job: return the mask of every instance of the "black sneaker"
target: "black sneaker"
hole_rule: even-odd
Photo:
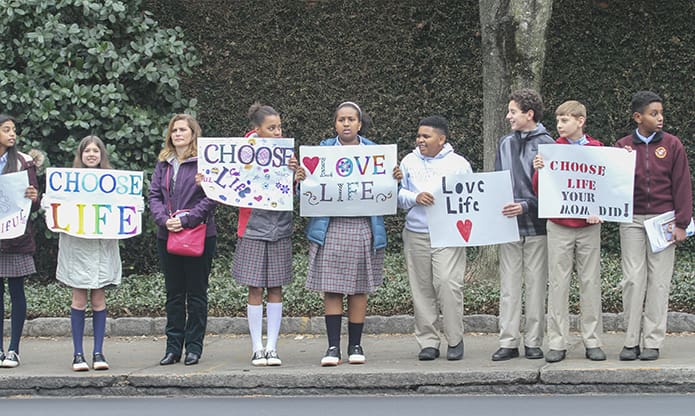
[[[337,366],[342,362],[341,357],[340,351],[337,347],[333,346],[328,348],[325,355],[321,360],[321,366]]]
[[[348,355],[349,353],[348,362],[350,364],[363,364],[366,362],[366,358],[364,354],[363,348],[359,345],[353,345],[348,347]]]
[[[93,359],[92,368],[95,370],[99,371],[104,370],[108,370],[110,367],[105,357],[102,352],[98,352],[93,354]]]
[[[73,359],[72,366],[72,370],[78,372],[88,371],[89,370],[89,366],[84,357],[83,354],[79,353],[75,354]]]

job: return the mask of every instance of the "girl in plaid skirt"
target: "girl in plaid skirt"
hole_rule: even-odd
[[[11,239],[0,239],[0,367],[13,368],[20,364],[19,351],[19,344],[26,316],[26,301],[24,289],[24,277],[36,272],[33,256],[35,248],[31,224],[27,217],[26,229],[22,236]],[[29,184],[24,193],[24,197],[32,200],[31,211],[35,211],[39,209],[38,184],[35,166],[31,157],[18,151],[16,147],[16,134],[15,119],[7,115],[0,115],[0,174],[8,174],[27,170]],[[5,280],[7,280],[11,303],[11,337],[8,353],[4,353],[2,338],[4,317],[4,294]]]
[[[292,278],[292,240],[293,220],[291,211],[276,211],[246,208],[241,207],[239,211],[238,224],[238,239],[232,267],[232,275],[237,283],[248,286],[247,318],[252,344],[252,366],[278,366],[282,363],[277,353],[277,344],[282,318],[282,286],[289,284]],[[280,115],[272,107],[255,102],[249,109],[248,116],[254,129],[244,137],[283,138]],[[264,288],[267,292],[267,342],[264,348],[262,340],[263,298]],[[293,155],[289,162],[289,168],[296,172],[298,164],[296,159]],[[297,177],[303,179],[304,171],[298,171]]]
[[[348,363],[353,364],[361,364],[367,362],[360,342],[366,314],[368,294],[374,292],[383,282],[384,249],[386,245],[386,233],[382,216],[364,217],[335,217],[312,217],[307,227],[307,235],[310,241],[309,262],[306,287],[324,293],[325,320],[328,340],[328,349],[321,361],[321,366],[336,366],[341,363],[340,340],[341,325],[343,310],[343,298],[347,294],[348,316]],[[375,144],[362,136],[368,128],[370,120],[357,104],[348,101],[339,105],[335,113],[334,125],[338,135],[334,138],[324,140],[319,144],[328,146],[369,145]],[[397,165],[392,173],[395,179],[400,180],[402,175]]]

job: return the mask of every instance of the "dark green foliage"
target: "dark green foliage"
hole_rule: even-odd
[[[441,114],[450,120],[454,148],[468,158],[476,171],[482,170],[481,122],[482,90],[478,0],[401,1],[371,0],[344,1],[326,0],[224,1],[220,0],[180,1],[146,0],[146,5],[166,26],[186,25],[186,34],[200,52],[204,63],[182,86],[200,102],[199,118],[207,135],[241,135],[248,129],[246,110],[257,99],[281,111],[286,135],[295,137],[298,144],[316,144],[323,138],[334,135],[332,114],[336,104],[344,100],[355,100],[374,118],[374,125],[368,136],[380,143],[398,143],[401,158],[411,150],[417,123],[424,115]],[[622,0],[581,2],[557,0],[550,25],[543,88],[547,111],[543,123],[555,134],[554,109],[565,99],[578,99],[586,103],[589,112],[588,131],[609,146],[632,129],[628,107],[632,93],[640,89],[654,89],[665,97],[666,129],[680,136],[689,149],[691,166],[695,166],[695,103],[687,86],[695,82],[695,35],[689,18],[695,14],[695,3],[688,1],[673,1],[654,8],[651,2]],[[401,251],[402,215],[388,217],[389,251]],[[613,253],[619,252],[617,225],[604,226],[603,247]],[[507,109],[499,108],[499,117],[504,117]],[[685,246],[695,248],[692,238]]]
[[[109,316],[113,317],[134,316],[164,316],[165,293],[163,276],[157,272],[149,275],[135,274],[127,276],[119,287],[108,291]],[[404,257],[400,254],[386,254],[384,285],[369,297],[368,315],[386,315],[413,314],[412,304]],[[215,260],[210,278],[209,297],[210,316],[246,316],[247,288],[236,284],[230,274],[231,260],[230,256],[218,256]],[[283,307],[285,316],[323,316],[323,303],[319,294],[305,288],[307,255],[297,255],[294,259],[294,281],[283,290]],[[69,317],[70,289],[54,281],[41,283],[27,279],[28,318],[59,316]],[[695,313],[695,271],[693,267],[694,255],[679,249],[670,298],[670,310]],[[498,314],[499,290],[497,282],[478,281],[464,285],[465,314]],[[620,258],[616,255],[605,254],[602,259],[602,294],[604,312],[622,312],[622,302]],[[579,310],[579,299],[576,279],[572,279],[570,291],[570,312],[576,314]]]
[[[397,2],[382,0],[274,0],[261,2],[249,0],[145,0],[142,4],[152,15],[134,11],[141,1],[105,1],[97,11],[87,0],[9,2],[0,18],[0,59],[0,102],[9,112],[25,114],[20,123],[24,140],[48,149],[55,166],[68,164],[75,141],[89,130],[106,138],[118,167],[151,169],[160,145],[164,124],[171,113],[191,106],[191,102],[179,97],[195,97],[204,136],[238,136],[249,130],[245,111],[257,99],[281,111],[286,135],[295,137],[298,144],[314,144],[333,134],[333,109],[342,100],[357,100],[376,123],[367,136],[380,143],[398,143],[400,157],[411,150],[418,119],[436,113],[449,118],[454,148],[469,159],[477,172],[482,169],[481,119],[482,87],[478,0],[408,0]],[[632,93],[640,89],[653,89],[665,98],[666,130],[679,135],[688,149],[691,166],[695,166],[695,103],[690,86],[695,85],[695,32],[690,21],[695,13],[695,2],[683,0],[660,3],[658,8],[646,0],[556,1],[548,33],[548,46],[542,91],[546,104],[545,126],[555,135],[554,108],[566,99],[580,99],[589,110],[587,131],[609,146],[632,129],[628,107]],[[105,47],[104,53],[66,50],[61,58],[61,45],[47,41],[61,36],[29,37],[25,28],[50,25],[60,13],[40,13],[33,10],[51,4],[74,5],[71,17],[80,21],[80,31],[103,26],[114,38],[91,47]],[[125,242],[122,251],[126,273],[146,273],[158,269],[152,233]],[[217,248],[221,256],[232,256],[236,239],[236,209],[219,206],[217,214],[220,231]],[[403,215],[387,216],[390,255],[400,253]],[[604,223],[602,237],[604,251],[609,255],[619,254],[618,225]],[[25,79],[28,58],[16,58],[29,49],[35,81],[13,97],[14,79]],[[295,253],[303,257],[307,244],[302,231],[306,220],[295,216]],[[161,27],[185,27],[187,41],[194,45],[202,64],[190,70],[198,60],[181,40],[182,31]],[[102,96],[111,97],[119,113],[102,117]],[[41,242],[41,258],[55,259],[55,247]],[[165,74],[173,67],[178,86],[169,75],[158,78],[150,72],[153,65]],[[78,85],[78,90],[50,90],[51,83]],[[690,238],[678,252],[686,253],[695,249],[695,239]],[[79,34],[78,45],[88,41],[100,31]],[[129,24],[111,23],[109,15],[119,19],[126,13]],[[134,46],[121,41],[129,35],[143,40]],[[117,78],[108,76],[116,67],[129,69]],[[21,39],[27,47],[14,46],[9,37]],[[134,48],[111,59],[112,50]],[[10,10],[26,10],[11,20]],[[74,29],[67,27],[56,26],[56,34]],[[7,65],[18,61],[16,75]],[[126,11],[118,11],[116,4],[127,4]],[[504,117],[506,108],[499,108],[499,117]],[[296,296],[314,296],[297,290]],[[86,62],[78,69],[71,62]],[[127,64],[137,55],[137,65]],[[45,58],[38,54],[59,54]],[[683,280],[692,282],[692,273]]]
[[[16,115],[21,149],[39,148],[47,152],[54,166],[71,166],[75,148],[81,138],[93,133],[104,140],[112,163],[116,168],[152,171],[163,140],[163,132],[173,112],[192,112],[196,99],[186,100],[180,88],[181,76],[192,73],[191,69],[200,62],[191,46],[183,42],[182,28],[167,29],[159,26],[150,13],[143,12],[140,0],[25,0],[0,2],[0,112]],[[128,243],[124,258],[125,270],[133,272],[148,272],[152,270],[153,237],[149,233]],[[41,275],[52,275],[55,269],[56,245],[40,219],[37,223],[39,251],[37,259]]]

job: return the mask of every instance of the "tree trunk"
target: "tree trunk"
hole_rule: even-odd
[[[484,171],[493,171],[498,139],[508,132],[509,127],[505,119],[509,94],[514,90],[521,88],[531,88],[540,91],[545,54],[546,32],[552,9],[552,0],[479,0],[479,10],[481,30],[483,65],[483,113]],[[468,275],[475,279],[498,279],[498,259],[496,246],[480,247],[478,255],[471,265]]]

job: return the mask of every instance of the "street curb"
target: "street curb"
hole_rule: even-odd
[[[166,322],[165,317],[123,317],[107,319],[106,334],[112,336],[154,336],[163,335]],[[364,326],[364,334],[413,334],[414,318],[410,315],[397,315],[395,316],[368,316]],[[39,337],[56,337],[71,336],[70,318],[36,318],[25,322],[24,335]],[[281,332],[285,334],[316,334],[320,335],[325,333],[324,317],[283,317]],[[214,334],[248,334],[247,320],[243,317],[209,317],[206,331]],[[497,315],[468,315],[464,317],[464,329],[469,333],[495,333],[499,332]],[[667,331],[673,333],[695,332],[695,315],[681,312],[668,312]],[[625,328],[622,313],[603,313],[603,331],[623,332]],[[578,326],[578,316],[570,315],[571,330],[576,331]],[[92,320],[88,318],[85,327],[86,335],[92,335]],[[10,321],[5,319],[3,335],[8,336],[11,328]],[[346,332],[347,320],[343,319],[343,332]]]

